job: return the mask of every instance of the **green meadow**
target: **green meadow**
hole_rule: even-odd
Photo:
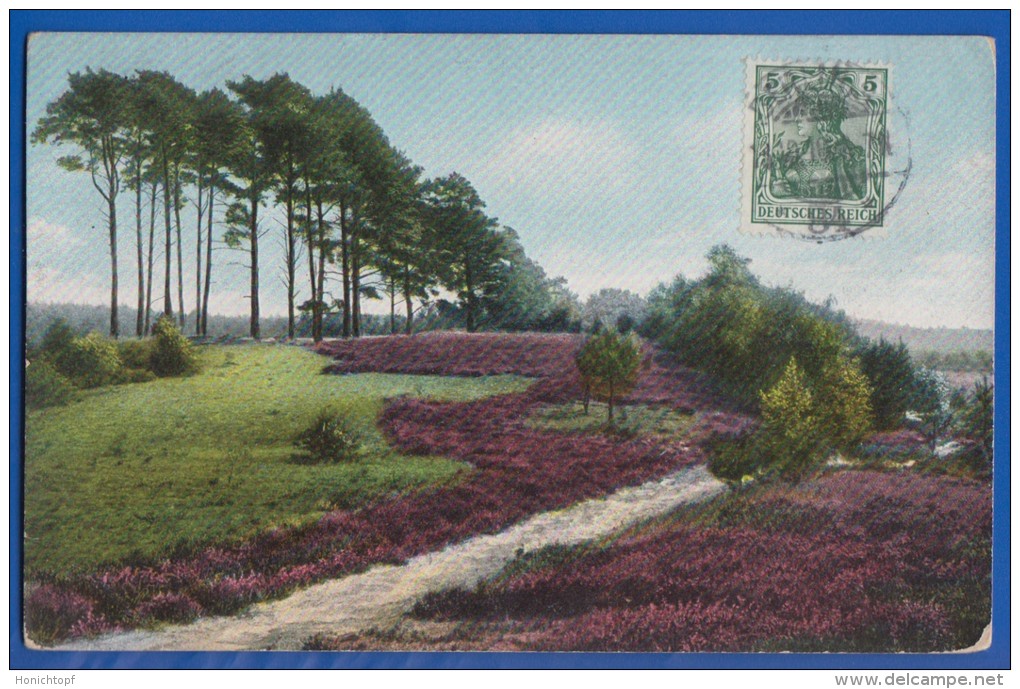
[[[333,507],[354,507],[386,495],[456,480],[470,469],[466,464],[438,457],[409,457],[393,451],[375,426],[385,399],[405,395],[451,401],[465,401],[526,389],[529,380],[513,376],[469,378],[377,374],[323,375],[328,360],[303,348],[274,345],[205,346],[199,350],[202,369],[196,376],[101,388],[83,393],[78,401],[64,407],[28,412],[25,424],[25,565],[29,576],[46,572],[61,575],[119,562],[156,560],[182,548],[234,541],[270,528],[311,523]],[[363,441],[356,460],[335,464],[310,464],[294,446],[294,438],[325,408],[344,411]]]

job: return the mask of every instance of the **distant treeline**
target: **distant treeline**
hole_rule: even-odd
[[[78,304],[30,304],[26,307],[25,337],[28,344],[38,344],[51,324],[59,320],[66,322],[77,334],[82,335],[92,332],[104,333],[109,320],[109,308],[105,306]],[[416,316],[414,324],[416,332],[465,328],[465,316],[453,303],[440,302]],[[206,338],[248,338],[250,322],[248,316],[230,316],[209,314]],[[402,315],[362,314],[362,334],[370,336],[405,332],[406,320]],[[536,331],[579,332],[582,324],[578,317],[560,319],[551,319],[546,322],[536,322],[531,329]],[[286,316],[262,316],[262,338],[287,338],[288,324]],[[330,338],[343,337],[343,315],[335,312],[323,315],[322,336]],[[313,337],[313,321],[307,314],[302,314],[295,323],[295,338],[309,338]],[[125,318],[134,319],[136,314],[131,307],[121,306],[120,312]]]
[[[568,332],[594,331],[609,326],[626,332],[646,318],[647,301],[637,293],[615,288],[604,288],[592,294],[582,303],[559,282],[559,300],[551,305],[541,295],[536,299],[516,298],[489,305],[492,311],[476,324],[477,329],[492,331]],[[25,334],[29,343],[37,343],[48,326],[58,319],[64,321],[81,335],[91,332],[105,332],[111,314],[107,306],[65,303],[51,304],[28,303]],[[414,317],[414,331],[467,329],[467,313],[457,302],[437,298],[422,305]],[[361,313],[361,335],[377,335],[407,332],[407,320],[404,314],[396,312],[389,314]],[[213,338],[249,336],[250,317],[208,314],[206,337]],[[322,315],[321,335],[327,338],[344,337],[344,317],[342,311],[333,310]],[[287,316],[261,316],[262,329],[261,337],[281,339],[287,336]],[[295,338],[309,338],[314,336],[314,320],[304,311],[295,322]],[[133,322],[137,314],[133,308],[121,304],[119,311],[122,317]]]
[[[959,372],[993,373],[993,357],[991,351],[981,350],[960,350],[944,352],[930,350],[914,354],[914,358],[920,365],[937,370]]]
[[[993,339],[991,331],[962,328],[918,328],[867,320],[856,320],[852,322],[859,334],[873,340],[883,338],[893,343],[903,340],[916,364],[944,371],[991,372]],[[630,291],[606,288],[596,293],[564,314],[562,322],[536,323],[535,330],[576,332],[604,325],[620,327],[622,321],[642,322],[647,316],[646,300]],[[109,308],[105,306],[78,304],[31,304],[27,305],[25,332],[28,342],[38,342],[46,328],[55,320],[62,319],[79,333],[104,332],[109,321]],[[422,331],[464,328],[464,318],[451,303],[439,302],[431,308],[424,310],[416,320],[414,329]],[[209,314],[208,319],[208,338],[249,336],[249,317]],[[390,315],[362,314],[364,335],[379,335],[403,331],[407,322],[399,313],[391,324]],[[282,316],[262,316],[263,337],[281,339],[287,335],[287,317]],[[323,332],[324,337],[342,337],[342,314],[333,313],[324,315]],[[311,337],[311,321],[303,314],[296,323],[295,336]],[[121,306],[121,314],[131,322],[136,318],[133,308]]]
[[[53,322],[63,319],[78,335],[93,332],[104,333],[107,329],[110,317],[109,306],[64,303],[50,304],[39,304],[29,303],[26,308],[25,329],[25,339],[28,344],[38,344],[44,333]],[[211,314],[208,317],[208,336],[213,337],[231,336],[236,337],[248,336],[249,322],[248,316],[226,316]],[[285,316],[263,316],[262,321],[265,337],[282,337],[286,335],[287,321]],[[136,317],[135,309],[121,305],[120,310],[121,316],[133,322]]]
[[[855,327],[860,334],[871,339],[884,338],[892,342],[903,341],[916,357],[923,356],[930,352],[946,354],[964,351],[984,351],[990,355],[994,347],[994,335],[992,330],[986,329],[956,328],[939,327],[935,328],[920,328],[906,325],[894,324],[871,320],[862,319],[855,321]]]

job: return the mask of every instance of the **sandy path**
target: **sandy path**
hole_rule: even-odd
[[[436,552],[419,556],[400,566],[377,566],[363,573],[311,586],[281,600],[259,604],[236,616],[201,619],[188,625],[113,634],[66,644],[60,650],[298,650],[311,635],[322,632],[342,635],[371,628],[384,629],[394,624],[426,593],[456,587],[469,587],[495,574],[521,550],[530,551],[552,544],[575,544],[612,533],[633,523],[668,511],[679,505],[703,500],[722,491],[724,486],[701,466],[689,468],[660,480],[616,492],[605,498],[584,501],[562,510],[539,514],[498,534],[478,536]]]

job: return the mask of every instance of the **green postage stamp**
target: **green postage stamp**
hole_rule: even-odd
[[[791,234],[816,240],[829,240],[852,236],[883,226],[886,204],[887,97],[889,86],[889,67],[842,64],[781,64],[777,62],[748,61],[748,106],[745,111],[745,131],[751,143],[745,146],[742,230],[754,233]]]

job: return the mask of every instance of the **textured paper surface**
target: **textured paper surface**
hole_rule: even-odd
[[[24,472],[26,644],[69,650],[283,650],[747,652],[944,652],[977,646],[990,614],[991,479],[958,458],[979,446],[958,405],[952,424],[929,442],[917,408],[890,429],[871,428],[846,448],[827,448],[808,476],[712,475],[712,459],[754,434],[781,372],[811,394],[804,429],[838,405],[812,377],[812,360],[772,362],[771,346],[796,348],[829,326],[854,330],[826,351],[848,367],[861,367],[862,338],[905,343],[916,365],[938,369],[937,385],[969,394],[990,370],[995,304],[995,72],[991,45],[981,37],[39,33],[27,45],[26,267],[28,367],[67,365],[44,349],[44,333],[58,317],[99,341],[115,332],[123,342],[168,311],[207,363],[194,377],[150,379],[148,353],[128,372],[79,386],[75,402],[26,412]],[[175,95],[116,128],[113,158],[75,122],[44,131],[76,76],[103,73],[134,84],[163,74],[196,95],[213,89],[238,105],[252,156],[268,161],[254,207],[240,144],[210,165],[226,139],[213,134],[204,150],[188,142],[200,124],[174,121]],[[599,332],[638,331],[645,360],[605,424],[609,383],[584,383],[576,353]],[[311,463],[293,442],[320,408],[360,404],[362,439],[350,466]],[[347,120],[293,143],[286,133],[341,90],[370,118],[332,138]],[[423,487],[404,477],[423,456],[450,462],[449,472]],[[805,309],[797,327],[762,337],[785,312],[778,302]],[[478,197],[469,214],[446,213],[463,180]],[[726,376],[706,352],[716,345],[747,374]],[[259,273],[252,272],[251,208],[258,209]],[[292,88],[293,100],[255,88],[275,77]],[[308,376],[289,357],[318,357]],[[706,339],[697,347],[682,344],[696,326]],[[389,169],[418,170],[416,186]],[[760,374],[762,390],[733,389]],[[375,482],[368,498],[353,491],[359,481]]]

